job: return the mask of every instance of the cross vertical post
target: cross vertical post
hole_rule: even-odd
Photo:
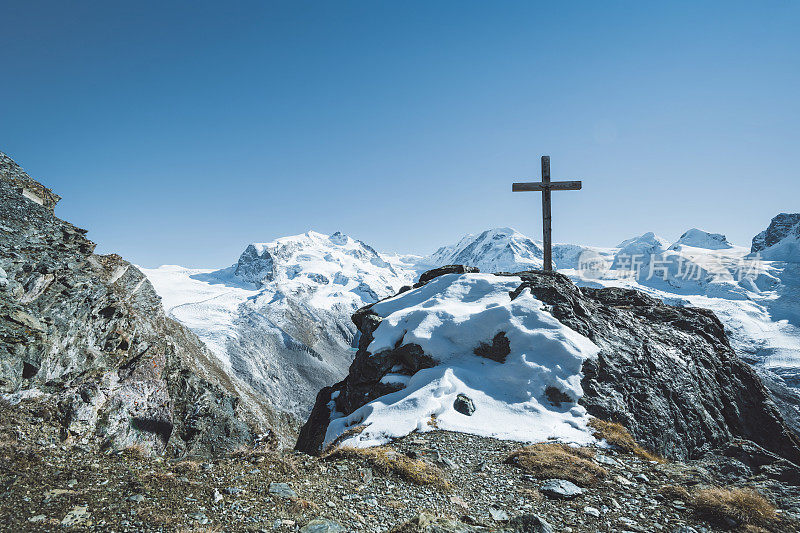
[[[551,220],[551,191],[556,190],[580,190],[582,187],[582,181],[563,181],[551,182],[550,169],[550,160],[549,156],[541,156],[541,162],[542,182],[513,183],[512,188],[512,192],[522,192],[526,191],[541,192],[542,196],[543,238],[543,270],[548,271],[552,271],[552,243]]]
[[[552,254],[551,211],[551,191],[548,185],[550,184],[550,160],[549,156],[541,156],[542,183],[544,187],[542,194],[543,233],[543,244],[544,250],[543,265],[543,269],[547,271],[552,271]]]

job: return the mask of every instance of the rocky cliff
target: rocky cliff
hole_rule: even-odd
[[[60,198],[34,180],[4,154],[0,153],[0,350],[0,389],[6,402],[26,405],[32,402],[52,406],[61,425],[63,440],[116,449],[134,445],[155,453],[186,454],[214,454],[249,444],[278,427],[270,408],[244,385],[229,378],[194,334],[164,314],[159,299],[146,277],[135,267],[117,255],[94,255],[95,244],[85,238],[85,231],[55,217],[52,209]]]
[[[597,418],[623,423],[643,445],[665,456],[678,459],[695,458],[736,438],[749,440],[792,461],[800,462],[800,440],[786,425],[756,373],[733,353],[721,324],[712,312],[699,308],[669,306],[636,290],[579,288],[563,275],[534,271],[499,276],[514,283],[506,298],[512,301],[529,291],[555,319],[594,342],[600,352],[583,363],[581,385],[584,395],[576,402]],[[372,354],[369,349],[375,333],[386,317],[375,311],[376,306],[366,306],[352,316],[362,335],[358,352],[346,379],[320,391],[314,408],[298,439],[297,449],[316,454],[325,442],[330,420],[345,417],[377,399],[384,404],[392,402],[388,395],[403,389],[404,384],[385,379],[389,374],[410,376],[440,363],[414,343],[398,342],[396,346]],[[505,336],[499,334],[475,344],[474,357],[488,358],[501,366],[510,350]],[[539,391],[542,405],[568,408],[577,399],[554,387]],[[413,298],[411,290],[401,296]]]
[[[752,239],[751,253],[759,253],[764,259],[781,261],[800,262],[800,213],[780,213],[772,219],[768,227]]]

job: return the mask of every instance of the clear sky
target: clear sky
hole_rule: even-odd
[[[234,262],[247,243],[313,230],[328,233],[341,230],[384,251],[427,253],[468,233],[508,225],[540,239],[541,222],[539,193],[510,193],[513,180],[539,178],[539,156],[551,155],[553,179],[583,179],[584,190],[553,193],[554,241],[608,246],[650,230],[672,240],[691,226],[724,233],[736,244],[745,244],[779,212],[800,210],[800,2],[487,2],[483,1],[153,2],[65,2],[3,1],[1,11],[0,149],[64,198],[55,213],[88,230],[100,253],[114,251],[141,265],[225,266]]]

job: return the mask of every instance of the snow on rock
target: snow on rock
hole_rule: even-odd
[[[563,325],[545,310],[542,303],[526,291],[512,300],[509,294],[522,283],[517,276],[501,277],[485,274],[447,274],[432,280],[428,284],[372,306],[372,311],[382,318],[367,349],[375,357],[402,344],[414,344],[435,361],[435,366],[423,369],[402,380],[404,388],[376,399],[344,417],[332,420],[327,428],[326,443],[334,440],[351,426],[366,425],[362,433],[344,440],[344,445],[367,446],[379,444],[414,431],[429,431],[437,428],[519,441],[535,442],[553,439],[584,444],[594,440],[586,426],[588,418],[584,408],[576,404],[581,395],[581,366],[586,359],[596,356],[598,349],[590,340]],[[509,351],[503,363],[475,355],[475,349],[501,333],[508,339]],[[454,406],[459,395],[469,398],[475,407],[472,415],[461,414]],[[546,398],[548,389],[559,390],[562,400],[557,407]]]
[[[478,267],[481,272],[514,272],[525,270],[541,269],[543,264],[543,253],[541,247],[532,240],[512,228],[496,228],[482,232],[478,235],[468,235],[462,238],[456,245],[441,247],[431,255],[423,259],[421,263],[431,268],[446,265],[455,264]]]
[[[728,249],[734,246],[726,240],[728,239],[723,234],[711,233],[699,229],[693,228],[684,233],[669,249],[678,249],[683,246],[687,246],[711,250]]]

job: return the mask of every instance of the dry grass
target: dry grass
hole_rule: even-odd
[[[425,461],[418,459],[413,459],[388,447],[360,448],[341,446],[327,453],[323,458],[348,458],[365,460],[378,470],[387,473],[394,473],[406,480],[421,485],[430,485],[443,490],[449,490],[452,486],[441,469]]]
[[[525,447],[515,451],[508,456],[506,462],[516,464],[535,477],[541,479],[549,479],[553,478],[564,479],[585,487],[596,484],[599,480],[607,475],[607,470],[592,461],[595,453],[592,449],[572,447],[561,443],[541,443]]]
[[[262,446],[258,447],[242,447],[230,454],[230,457],[247,461],[258,464],[261,468],[265,467],[273,473],[276,472],[286,475],[299,475],[299,470],[293,458],[277,450]]]
[[[665,459],[644,448],[638,444],[628,430],[620,423],[604,421],[593,417],[588,424],[594,431],[595,437],[606,440],[610,444],[617,447],[626,452],[634,454],[648,461],[655,461],[661,463],[666,463]]]
[[[666,498],[673,500],[680,500],[686,502],[690,502],[691,498],[689,491],[685,487],[677,485],[664,485],[658,489],[658,492]]]
[[[305,512],[312,511],[317,511],[321,508],[317,504],[308,500],[298,498],[294,499],[290,507],[290,512],[296,514],[301,514]]]
[[[172,466],[173,471],[181,473],[188,473],[195,472],[199,471],[200,467],[200,463],[198,461],[190,460],[184,460],[179,462]]]
[[[143,445],[138,443],[134,443],[129,445],[122,449],[122,454],[128,458],[137,459],[142,459],[147,457],[150,455],[147,448]]]
[[[761,526],[767,526],[774,525],[778,520],[776,509],[764,496],[752,489],[740,488],[717,487],[698,490],[694,493],[689,503],[697,513],[711,521],[724,524],[731,521],[737,524]]]
[[[366,425],[359,425],[351,427],[346,430],[322,449],[319,457],[326,457],[331,454],[332,451],[339,447],[340,443],[349,438],[359,434],[366,428]]]

